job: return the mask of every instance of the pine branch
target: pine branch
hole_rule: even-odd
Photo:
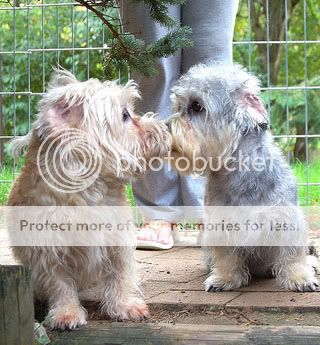
[[[170,29],[169,33],[155,42],[148,45],[141,39],[137,38],[131,33],[127,33],[119,32],[118,26],[111,21],[109,15],[106,15],[105,10],[109,8],[118,8],[116,0],[75,0],[81,5],[85,7],[97,16],[110,31],[112,38],[110,44],[111,48],[106,53],[104,59],[104,67],[108,78],[112,78],[115,64],[121,68],[128,67],[134,69],[147,76],[153,75],[157,73],[157,60],[162,57],[167,57],[172,55],[182,48],[186,48],[191,47],[193,43],[190,39],[191,29],[187,27],[180,27],[180,23],[178,23],[168,15],[168,5],[180,5],[187,0],[130,0],[136,3],[142,3],[149,9],[151,17],[163,26]]]
[[[179,5],[183,4],[187,0],[160,0],[162,1],[156,0],[131,0],[132,2],[139,3],[143,3],[145,6],[149,8],[150,14],[152,18],[153,19],[163,25],[169,27],[173,27],[181,23],[178,23],[174,20],[167,14],[168,12],[168,6],[171,5]]]
[[[116,29],[115,31],[114,25],[112,25],[110,21],[106,19],[105,15],[94,7],[96,3],[95,0],[92,4],[90,1],[82,0],[76,0],[78,3],[85,7],[92,12],[97,15],[98,18],[108,27],[111,32],[113,37],[119,40],[119,43],[124,47],[122,48],[126,49],[126,47],[120,37],[120,35]],[[110,7],[110,2],[114,3],[113,2],[113,1],[108,0],[106,1],[101,1],[102,3],[106,3],[105,7],[106,6]]]
[[[123,50],[123,46],[116,42],[112,49],[105,55],[105,66],[113,66],[111,65],[117,63],[121,69],[128,65],[134,69],[142,73],[147,76],[151,76],[157,74],[157,60],[162,57],[167,57],[173,55],[176,51],[182,47],[187,48],[192,46],[192,41],[187,38],[191,34],[191,29],[187,27],[182,27],[173,30],[159,40],[148,45],[141,39],[137,39],[134,35],[127,33],[121,38],[125,41],[125,45],[129,50]]]

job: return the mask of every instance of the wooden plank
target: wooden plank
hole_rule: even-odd
[[[252,344],[258,345],[262,344],[267,345],[303,345],[320,344],[320,327],[296,326],[280,326],[276,327],[268,326],[257,326],[252,329],[250,333],[249,338]]]
[[[225,345],[227,336],[231,340],[230,344],[239,345],[247,344],[247,339],[245,335],[246,327],[224,326],[226,327],[205,325],[180,325],[141,323],[116,323],[102,324],[98,322],[90,322],[88,327],[83,328],[71,333],[59,333],[52,341],[51,345],[82,345],[86,344],[95,345],[136,345],[155,344],[159,345],[186,344],[194,345],[199,344],[206,344]]]
[[[1,289],[0,304],[2,307],[0,310],[0,320],[3,320],[3,330],[1,344],[8,345],[34,345],[33,325],[34,321],[33,298],[31,283],[31,276],[29,270],[22,266],[0,266],[0,281]]]
[[[4,293],[3,290],[4,288],[2,283],[2,279],[0,277],[0,317],[0,344],[5,344],[5,321],[4,317],[2,317],[4,314],[4,304],[3,297]]]
[[[0,266],[0,278],[2,282],[2,291],[3,309],[4,315],[2,315],[4,320],[5,328],[5,345],[18,344],[20,343],[19,336],[18,328],[19,322],[19,315],[18,300],[16,286],[16,274],[18,274],[19,270],[16,266]]]
[[[34,332],[34,313],[33,294],[33,290],[31,280],[31,272],[20,266],[21,270],[20,282],[17,286],[17,290],[19,305],[19,322],[20,344],[23,345],[28,345],[32,340],[33,344]]]
[[[311,327],[299,326],[295,327],[279,326],[255,326],[221,325],[166,324],[136,323],[107,323],[99,321],[92,321],[88,326],[73,332],[67,332],[57,333],[52,341],[52,345],[120,345],[147,345],[151,344],[164,345],[192,345],[201,344],[224,345],[228,344],[235,345],[266,345],[270,344],[281,345],[314,345],[320,343],[320,327]]]

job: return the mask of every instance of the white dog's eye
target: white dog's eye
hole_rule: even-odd
[[[195,101],[194,101],[191,106],[191,109],[195,112],[199,112],[203,111],[204,108],[202,106],[199,102]]]
[[[131,118],[130,114],[127,109],[124,109],[122,114],[123,116],[123,121],[125,122]]]

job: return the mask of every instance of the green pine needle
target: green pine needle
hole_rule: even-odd
[[[144,40],[136,37],[131,33],[119,33],[117,23],[110,20],[110,16],[106,15],[108,8],[114,8],[118,1],[102,0],[99,3],[94,0],[75,0],[80,4],[93,12],[105,25],[110,31],[112,39],[110,43],[111,49],[104,55],[104,69],[106,78],[110,79],[114,73],[116,64],[121,70],[133,69],[147,76],[152,76],[157,74],[157,64],[159,58],[172,56],[181,49],[192,47],[193,43],[190,38],[191,32],[191,28],[184,26],[180,28],[180,23],[169,16],[169,6],[183,4],[187,0],[130,0],[133,2],[142,4],[148,8],[152,19],[170,30],[168,34],[154,42],[147,45]]]

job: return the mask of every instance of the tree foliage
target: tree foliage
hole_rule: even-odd
[[[247,40],[254,41],[250,44],[234,45],[234,59],[244,65],[249,67],[252,71],[260,76],[264,87],[271,86],[271,90],[264,91],[263,97],[271,115],[271,123],[274,134],[279,135],[289,134],[293,135],[320,134],[320,121],[318,120],[320,108],[320,90],[305,87],[320,86],[320,43],[312,42],[304,43],[304,40],[315,41],[320,40],[320,3],[316,0],[306,0],[306,9],[303,0],[287,0],[288,8],[285,9],[285,1],[250,0],[248,5],[248,1],[241,1],[235,29],[235,41]],[[292,154],[294,158],[301,160],[305,159],[306,151],[311,151],[319,149],[319,139],[311,139],[299,138],[282,141],[283,147]],[[267,41],[267,38],[271,41],[289,41],[289,43],[254,43],[258,41]],[[269,24],[267,27],[267,3],[269,11]],[[251,25],[250,27],[247,19],[250,12]],[[288,90],[284,89],[288,86]]]
[[[1,136],[26,135],[37,111],[37,106],[41,93],[45,91],[46,86],[52,72],[52,68],[59,64],[65,68],[75,73],[80,80],[84,80],[89,77],[103,78],[103,61],[102,56],[103,50],[83,50],[88,47],[103,47],[111,37],[110,33],[102,24],[98,18],[87,12],[85,8],[79,6],[75,7],[71,6],[49,7],[42,8],[36,7],[29,9],[21,2],[19,10],[0,10],[0,51],[5,53],[0,55],[0,90],[6,94],[0,95],[0,102]],[[118,72],[115,66],[113,78],[118,78]],[[0,7],[8,7],[7,3],[1,3]],[[30,5],[37,5],[37,1],[32,1]],[[62,51],[55,51],[57,47],[61,47]],[[8,155],[2,160],[9,161]],[[73,52],[73,47],[77,48]],[[14,90],[18,94],[13,94]]]

